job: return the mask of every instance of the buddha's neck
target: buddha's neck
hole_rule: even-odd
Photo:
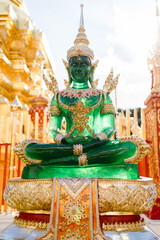
[[[81,83],[73,82],[73,87],[71,88],[80,89],[89,88],[88,82]]]

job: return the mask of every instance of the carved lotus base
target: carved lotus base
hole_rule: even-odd
[[[156,188],[151,178],[143,178],[136,180],[131,180],[109,179],[98,179],[98,196],[99,212],[101,216],[114,215],[137,215],[149,210],[153,206],[156,199]],[[4,198],[9,207],[14,208],[21,212],[27,213],[50,214],[52,198],[53,180],[51,179],[34,179],[30,180],[26,179],[17,178],[9,180],[8,184],[4,192]],[[71,181],[74,187],[73,179],[67,178],[67,181]],[[78,185],[74,186],[78,189]],[[84,179],[87,181],[89,179]]]

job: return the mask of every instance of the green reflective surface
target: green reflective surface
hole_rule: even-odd
[[[136,151],[136,146],[130,142],[110,141],[109,139],[114,132],[115,126],[114,111],[100,111],[105,104],[113,104],[109,95],[100,91],[94,94],[94,89],[90,91],[88,97],[82,93],[90,89],[89,82],[92,86],[93,79],[94,67],[88,57],[82,56],[71,57],[69,63],[68,72],[70,84],[73,84],[69,91],[73,91],[73,96],[63,95],[61,91],[54,95],[50,105],[60,110],[58,114],[52,114],[50,120],[50,133],[53,139],[59,131],[56,129],[61,129],[62,123],[62,119],[65,118],[66,122],[66,133],[69,134],[62,139],[62,144],[29,144],[26,149],[26,155],[32,159],[42,160],[41,164],[37,165],[25,166],[22,177],[25,178],[41,178],[64,177],[112,178],[133,179],[139,178],[139,175],[137,165],[133,164],[127,164],[123,161],[133,156]],[[83,153],[87,153],[87,165],[83,166],[79,166],[78,156],[74,156],[73,147],[76,144],[83,144]],[[96,136],[102,132],[106,133],[108,137],[106,140],[101,140]],[[75,89],[76,89],[81,97],[75,94]]]
[[[94,166],[102,164],[103,165],[107,165],[110,163],[116,164],[120,163],[124,163],[124,159],[126,158],[130,158],[136,151],[136,149],[135,145],[131,142],[127,142],[121,143],[120,141],[116,140],[117,141],[104,140],[100,141],[98,140],[93,143],[84,144],[83,146],[83,150],[86,154],[87,152],[87,157],[88,165],[90,166]],[[50,144],[29,144],[26,149],[26,153],[29,158],[34,159],[38,159],[42,160],[42,161],[41,165],[68,166],[72,167],[77,166],[79,165],[78,158],[78,157],[73,155],[73,146],[68,144],[69,145],[60,144],[62,145]]]
[[[29,179],[47,178],[60,177],[74,177],[97,178],[101,178],[106,179],[106,178],[127,179],[138,179],[139,177],[138,168],[136,164],[120,164],[118,165],[108,164],[107,167],[105,166],[89,167],[71,167],[73,168],[67,167],[56,167],[52,165],[48,166],[38,165],[26,166],[23,171],[22,178]]]

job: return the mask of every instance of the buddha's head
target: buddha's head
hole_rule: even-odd
[[[74,56],[70,58],[69,63],[70,77],[71,77],[73,82],[81,83],[86,82],[91,80],[91,74],[92,70],[91,61],[89,57],[85,56]]]
[[[79,27],[77,36],[74,42],[74,46],[71,47],[67,52],[67,58],[68,62],[67,62],[63,60],[63,61],[68,72],[69,78],[69,82],[66,81],[66,87],[68,84],[68,86],[73,82],[82,83],[90,81],[92,87],[94,85],[93,81],[93,77],[94,71],[98,63],[98,61],[94,63],[92,62],[94,58],[94,54],[92,50],[88,47],[89,43],[89,42],[85,33],[83,15],[83,5],[81,5],[81,10],[80,27]]]

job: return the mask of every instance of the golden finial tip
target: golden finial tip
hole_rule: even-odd
[[[83,3],[82,5],[81,3],[80,7],[84,7]]]

